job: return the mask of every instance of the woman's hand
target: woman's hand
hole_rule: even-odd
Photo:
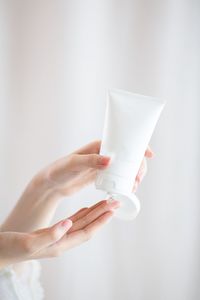
[[[104,169],[109,165],[110,158],[99,154],[101,141],[94,141],[69,155],[56,161],[52,164],[40,172],[36,178],[41,178],[45,185],[49,190],[52,195],[56,195],[57,197],[70,195],[73,194],[94,181],[96,177],[97,170]],[[144,158],[139,171],[136,177],[135,181],[133,191],[135,191],[138,185],[142,180],[146,173],[147,169],[146,159]],[[152,150],[148,147],[145,153],[145,157],[151,158],[153,154]]]
[[[34,231],[43,227],[48,227],[62,196],[70,195],[78,191],[85,186],[93,182],[96,177],[97,170],[106,168],[109,164],[110,159],[111,158],[99,155],[101,141],[96,141],[89,144],[67,156],[56,161],[38,173],[31,181],[28,185],[14,208],[1,227],[1,231],[8,231],[29,232]],[[138,185],[140,183],[147,171],[146,158],[144,158],[139,171],[133,184],[133,191],[135,192]],[[149,147],[145,153],[145,157],[152,157],[153,154]]]
[[[48,228],[38,230],[32,233],[2,232],[0,234],[0,268],[22,261],[41,258],[58,256],[63,252],[88,240],[101,228],[110,220],[114,213],[114,210],[118,208],[120,204],[116,201],[111,202],[104,200],[88,208],[84,208],[79,211],[67,219],[63,220]]]
[[[59,159],[41,171],[36,177],[36,181],[43,182],[47,190],[48,187],[51,194],[58,197],[63,196],[67,196],[73,194],[94,181],[97,173],[97,170],[106,168],[109,164],[110,158],[99,154],[100,148],[100,141],[95,141],[90,143],[65,157]]]

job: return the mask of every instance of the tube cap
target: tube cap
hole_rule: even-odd
[[[135,194],[123,194],[115,193],[117,194],[111,193],[113,194],[108,193],[107,196],[107,200],[116,200],[121,202],[121,206],[116,210],[115,216],[120,219],[127,220],[133,220],[138,214],[140,210],[140,203],[138,199]]]

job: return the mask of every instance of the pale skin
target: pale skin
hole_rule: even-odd
[[[26,188],[13,210],[1,226],[0,239],[0,268],[26,260],[57,256],[69,249],[79,245],[88,240],[111,219],[117,209],[121,204],[117,201],[109,202],[105,200],[101,201],[90,207],[84,207],[76,213],[52,226],[48,227],[62,198],[73,194],[94,181],[98,170],[107,168],[111,158],[99,155],[101,141],[95,141],[81,148],[67,156],[57,160],[39,172],[31,181]],[[146,151],[140,168],[133,185],[134,193],[147,171],[146,158],[152,158],[153,154],[152,150],[148,147]]]

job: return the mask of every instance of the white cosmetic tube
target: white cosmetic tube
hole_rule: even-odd
[[[138,199],[132,192],[135,179],[149,142],[164,105],[164,103],[156,98],[152,97],[135,94],[120,90],[114,89],[108,91],[108,95],[105,119],[102,142],[101,145],[100,154],[112,157],[111,159],[110,165],[104,170],[99,171],[95,182],[96,188],[107,192],[107,199],[113,199],[121,201],[121,206],[116,211],[115,215],[120,218],[126,220],[131,220],[135,218],[139,212],[140,208],[140,203]]]

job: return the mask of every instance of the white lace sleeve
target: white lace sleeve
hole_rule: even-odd
[[[0,299],[3,300],[40,300],[44,299],[44,293],[39,281],[40,273],[41,268],[39,262],[35,261],[30,261],[22,263],[16,265],[7,267],[1,270],[0,271]]]

